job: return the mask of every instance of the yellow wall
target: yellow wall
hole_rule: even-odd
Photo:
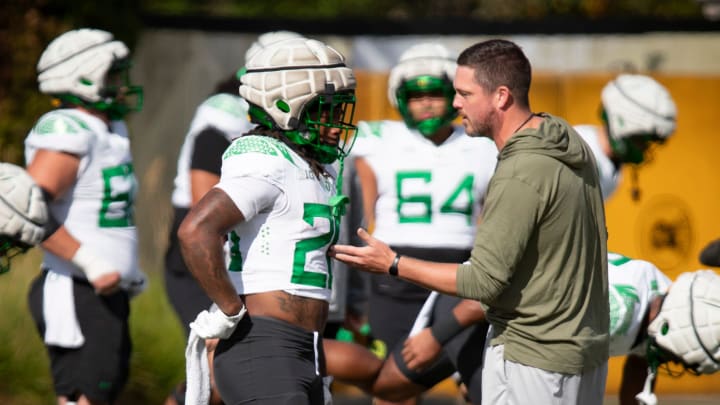
[[[617,191],[606,203],[610,250],[632,257],[652,261],[673,280],[682,272],[703,268],[698,261],[699,253],[708,242],[720,236],[720,142],[714,118],[720,113],[720,76],[695,77],[660,75],[654,77],[667,87],[675,99],[678,109],[678,124],[676,133],[667,143],[655,149],[652,160],[636,172],[641,196],[636,202],[631,196],[632,168],[626,167],[622,173],[623,179]],[[605,74],[562,75],[548,74],[535,74],[531,91],[531,105],[536,112],[543,111],[565,117],[571,124],[599,124],[598,110],[600,90],[612,76]],[[363,72],[357,72],[358,90],[357,120],[399,118],[386,99],[386,74]],[[659,377],[657,392],[720,392],[720,372],[712,376],[671,378],[665,375]],[[623,358],[611,359],[607,390],[612,393],[617,392]]]

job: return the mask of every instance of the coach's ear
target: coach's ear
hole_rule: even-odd
[[[501,110],[506,110],[512,105],[512,101],[513,97],[511,91],[507,86],[501,85],[495,90],[495,94],[493,100],[495,107]]]

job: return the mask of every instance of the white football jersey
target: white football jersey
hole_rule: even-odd
[[[249,107],[246,101],[238,96],[223,93],[214,95],[205,100],[197,109],[181,149],[178,161],[177,172],[174,182],[174,188],[171,199],[174,207],[187,208],[191,206],[190,173],[190,167],[196,136],[208,127],[214,127],[223,133],[229,142],[247,132],[255,126],[248,121],[248,111]]]
[[[656,267],[647,261],[631,259],[614,253],[608,253],[608,268],[610,315],[610,356],[626,355],[631,353],[645,356],[646,341],[637,341],[640,327],[649,305],[653,298],[666,293],[672,281]]]
[[[467,136],[461,126],[456,126],[450,137],[440,145],[436,145],[417,131],[408,129],[404,123],[399,121],[359,122],[356,142],[351,152],[353,156],[364,158],[376,175],[378,195],[375,207],[374,236],[390,245],[439,248],[443,247],[465,249],[472,247],[477,225],[488,183],[494,172],[498,154],[495,144],[488,138]]]
[[[137,182],[134,172],[127,129],[123,121],[113,121],[109,127],[100,119],[78,109],[59,109],[47,113],[40,118],[25,140],[25,158],[29,165],[39,149],[71,153],[81,158],[75,184],[64,194],[49,204],[50,213],[83,245],[115,266],[124,279],[135,280],[139,271],[137,248],[138,242],[136,229],[133,218]],[[84,273],[71,263],[45,251],[44,265],[60,273],[84,277]]]
[[[327,253],[329,246],[337,241],[339,230],[338,219],[334,217],[329,201],[335,194],[335,171],[329,164],[326,168],[332,177],[316,177],[307,162],[281,141],[265,136],[250,135],[237,138],[226,151],[223,157],[221,180],[216,187],[222,190],[232,199],[246,219],[229,234],[231,259],[228,268],[231,279],[239,295],[281,290],[291,294],[329,301],[332,278],[329,258]],[[247,178],[263,186],[251,190],[247,185]],[[257,189],[272,190],[259,195]]]
[[[620,173],[615,165],[603,151],[598,139],[599,137],[599,128],[591,125],[576,125],[574,128],[591,149],[594,155],[598,170],[602,194],[606,201],[615,191],[620,181]]]

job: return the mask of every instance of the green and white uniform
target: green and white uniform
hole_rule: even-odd
[[[644,356],[646,348],[645,340],[638,340],[638,335],[642,333],[640,328],[650,303],[655,297],[666,293],[671,283],[670,279],[651,263],[641,260],[631,259],[615,253],[608,253],[608,267],[610,318],[610,356],[618,356],[630,354],[636,354]]]
[[[72,397],[80,393],[94,400],[111,403],[125,385],[128,375],[131,342],[128,322],[130,309],[129,297],[139,291],[136,283],[145,279],[138,265],[138,241],[133,212],[137,183],[134,173],[127,129],[123,121],[113,121],[109,125],[100,119],[79,109],[59,109],[47,113],[40,118],[25,140],[25,158],[30,165],[40,149],[68,153],[79,157],[79,165],[75,181],[67,191],[47,204],[51,214],[83,247],[107,262],[121,275],[120,291],[99,296],[80,268],[48,251],[44,251],[43,271],[31,284],[28,300],[31,313],[49,354],[55,392],[57,396]]]
[[[375,226],[373,235],[391,245],[438,248],[445,247],[464,249],[471,249],[475,236],[475,227],[482,208],[482,200],[496,164],[497,150],[493,142],[487,138],[469,137],[461,127],[456,127],[450,137],[440,145],[435,145],[432,141],[398,121],[379,121],[358,123],[358,138],[352,150],[352,156],[363,157],[372,169],[377,179],[378,197],[375,207]]]
[[[331,281],[330,261],[326,251],[338,238],[339,226],[327,201],[335,195],[335,170],[330,166],[325,167],[332,177],[317,178],[306,161],[281,141],[269,137],[249,135],[236,139],[224,153],[221,179],[217,186],[229,196],[246,219],[229,234],[231,245],[231,260],[228,268],[232,282],[239,294],[248,294],[282,290],[294,295],[329,301]]]
[[[134,172],[127,129],[123,121],[113,121],[109,127],[101,119],[77,109],[60,109],[49,112],[42,116],[25,140],[25,152],[27,164],[31,163],[39,149],[70,153],[79,157],[80,161],[76,182],[66,193],[48,204],[50,212],[79,242],[112,264],[125,281],[140,279],[137,250],[137,233],[133,218],[134,203],[137,190],[137,183]],[[44,255],[43,265],[58,273],[85,279],[85,274],[75,265],[46,251]]]
[[[601,190],[606,201],[616,190],[621,178],[619,169],[603,151],[599,141],[599,135],[600,128],[592,125],[577,125],[573,127],[590,148],[593,153],[598,170]]]
[[[190,171],[192,167],[192,159],[195,152],[197,136],[204,130],[208,128],[216,128],[229,142],[247,132],[255,126],[249,122],[247,114],[249,106],[246,101],[238,96],[223,93],[214,95],[205,100],[197,109],[183,143],[178,160],[177,173],[173,183],[175,187],[172,194],[172,203],[174,207],[183,208],[189,208],[191,203]]]
[[[418,131],[407,127],[402,121],[359,122],[357,138],[351,153],[354,157],[363,157],[375,175],[377,186],[377,195],[373,236],[387,243],[398,253],[421,259],[452,263],[464,262],[468,257],[474,240],[477,222],[482,210],[485,191],[496,166],[497,152],[495,144],[487,138],[468,137],[461,126],[454,126],[452,134],[438,146]],[[385,342],[390,349],[400,344],[411,329],[412,321],[429,293],[426,289],[393,277],[373,275],[370,279],[369,313],[368,320],[375,337]],[[460,300],[452,297],[442,297],[446,299]]]

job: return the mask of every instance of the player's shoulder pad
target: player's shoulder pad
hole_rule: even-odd
[[[247,116],[249,107],[247,102],[240,97],[224,93],[211,96],[202,103],[202,107],[213,109],[223,112],[238,118],[242,118]]]
[[[285,159],[296,166],[296,155],[292,152],[290,148],[281,141],[277,139],[266,136],[254,135],[240,137],[234,140],[226,150],[223,155],[223,161],[235,156],[250,154],[259,154],[273,156]]]
[[[379,139],[383,137],[384,129],[388,121],[359,121],[357,127],[357,135],[358,139],[373,138]]]
[[[56,110],[44,114],[38,121],[33,129],[33,132],[39,135],[67,135],[87,133],[92,131],[89,123],[84,120],[80,117],[70,113],[60,110]]]

